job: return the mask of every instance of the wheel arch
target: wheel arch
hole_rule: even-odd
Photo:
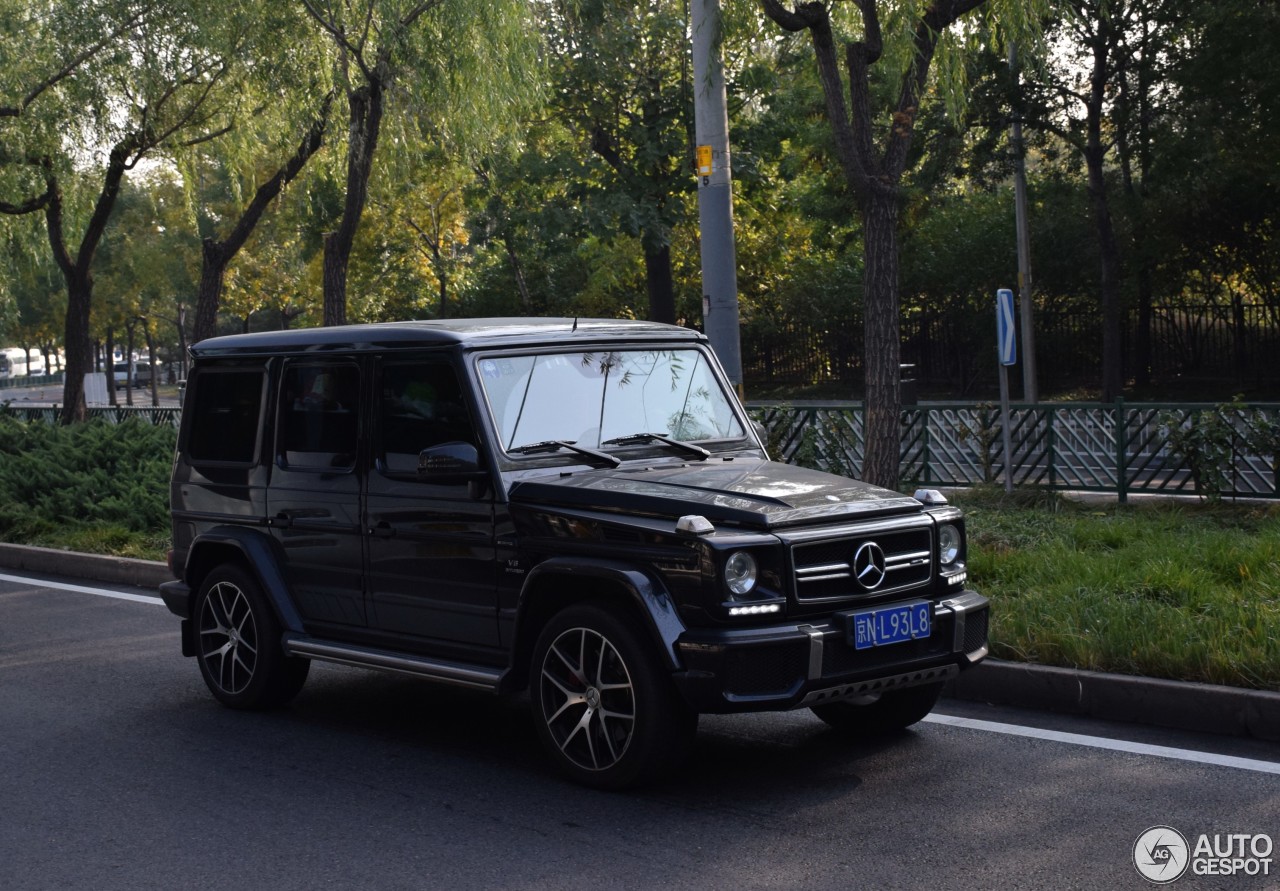
[[[525,687],[528,681],[529,662],[541,630],[552,616],[569,606],[588,601],[618,604],[640,626],[658,649],[664,666],[673,672],[681,667],[675,648],[675,642],[685,629],[673,601],[663,585],[649,574],[633,566],[610,561],[567,558],[552,558],[541,563],[531,570],[522,588],[517,613],[511,667],[505,682],[513,690]]]
[[[304,631],[301,616],[293,602],[283,571],[277,544],[269,537],[251,529],[229,526],[220,526],[200,534],[192,543],[183,572],[183,578],[191,592],[192,605],[207,575],[219,566],[230,563],[238,565],[256,579],[271,604],[283,631],[299,633]]]

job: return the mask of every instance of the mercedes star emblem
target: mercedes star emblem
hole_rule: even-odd
[[[874,589],[882,583],[886,574],[886,562],[883,550],[877,543],[869,541],[859,546],[854,556],[854,574],[859,583],[868,590]]]

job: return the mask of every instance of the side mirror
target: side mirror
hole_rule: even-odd
[[[477,448],[471,443],[457,441],[444,443],[425,449],[419,453],[418,475],[438,478],[445,477],[473,477],[484,473]]]

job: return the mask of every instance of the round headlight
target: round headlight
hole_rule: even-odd
[[[961,543],[961,536],[959,531],[955,526],[947,524],[940,527],[939,532],[940,560],[943,565],[954,563],[960,555]]]
[[[724,573],[725,583],[729,591],[736,596],[743,596],[751,592],[756,585],[758,574],[757,564],[751,554],[745,551],[737,551],[730,555],[726,561]]]

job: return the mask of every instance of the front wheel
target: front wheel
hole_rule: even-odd
[[[540,635],[533,654],[530,691],[538,733],[549,754],[570,777],[585,785],[606,789],[619,789],[656,777],[672,769],[689,753],[696,730],[697,716],[680,700],[669,675],[662,667],[651,644],[613,612],[594,605],[579,605],[567,609],[553,617]]]
[[[828,725],[846,735],[864,737],[880,735],[904,729],[920,721],[933,710],[942,692],[943,684],[930,684],[882,693],[872,701],[863,703],[848,701],[835,702],[811,707],[812,712]]]
[[[309,660],[285,655],[281,642],[281,629],[275,614],[256,580],[240,567],[228,564],[216,568],[204,580],[195,603],[197,658],[203,678],[213,695],[223,704],[240,709],[262,709],[284,704],[297,694],[305,682],[310,666]]]

